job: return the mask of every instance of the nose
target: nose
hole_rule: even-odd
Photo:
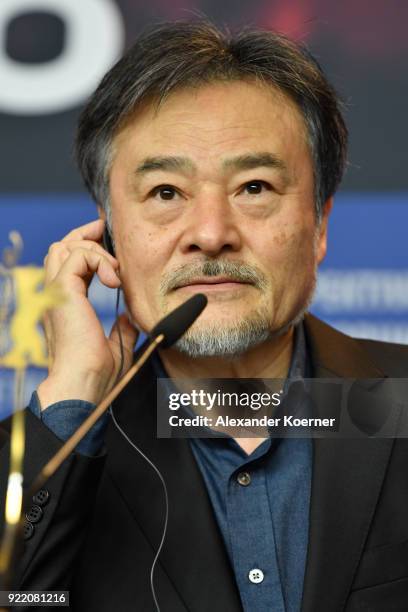
[[[241,250],[242,240],[235,216],[227,197],[220,194],[215,196],[202,196],[195,202],[191,209],[186,228],[181,241],[181,248],[183,253],[194,252],[201,252],[208,256],[215,256],[225,252],[235,252]]]

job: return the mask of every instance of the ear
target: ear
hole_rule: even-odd
[[[333,201],[334,199],[333,196],[327,200],[323,206],[321,219],[319,225],[317,229],[318,234],[317,241],[317,263],[320,264],[323,260],[326,254],[327,248],[328,219],[333,206]]]

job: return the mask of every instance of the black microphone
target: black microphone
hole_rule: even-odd
[[[193,296],[174,310],[160,321],[153,329],[148,336],[153,339],[163,333],[164,339],[160,343],[163,348],[168,348],[174,344],[185,332],[192,324],[201,313],[207,304],[208,300],[204,294],[198,293]]]

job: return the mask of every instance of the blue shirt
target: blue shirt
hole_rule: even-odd
[[[268,438],[248,456],[232,437],[214,437],[190,438],[192,450],[204,479],[234,572],[245,612],[299,612],[301,606],[308,538],[312,459],[312,439]],[[294,348],[287,380],[301,380],[307,375],[307,360],[303,325],[296,328]],[[166,373],[159,359],[155,359],[154,364],[157,377],[164,378]],[[296,408],[296,412],[308,411],[306,396]],[[169,393],[173,390],[169,381]]]
[[[312,441],[304,438],[268,438],[249,455],[231,438],[214,437],[210,438],[191,438],[189,442],[207,488],[221,533],[233,567],[243,607],[246,612],[299,612],[301,604],[308,540],[312,458]],[[58,437],[65,440],[75,431],[93,407],[90,403],[77,400],[59,402],[40,412],[37,395],[34,393],[29,407]],[[303,325],[296,328],[294,349],[288,379],[306,376],[307,361]],[[106,415],[82,442],[78,451],[92,455],[100,449],[108,417]],[[165,377],[166,373],[159,358],[156,354],[153,362],[158,377]]]

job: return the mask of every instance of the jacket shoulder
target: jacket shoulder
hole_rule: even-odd
[[[408,377],[408,345],[372,340],[355,338],[354,340],[358,343],[365,352],[369,354],[372,360],[390,377]]]
[[[305,334],[312,365],[317,377],[326,375],[330,373],[345,378],[376,378],[385,376],[389,377],[402,378],[408,377],[408,346],[379,341],[356,338],[347,335],[332,327],[311,314],[307,314],[304,319]]]

